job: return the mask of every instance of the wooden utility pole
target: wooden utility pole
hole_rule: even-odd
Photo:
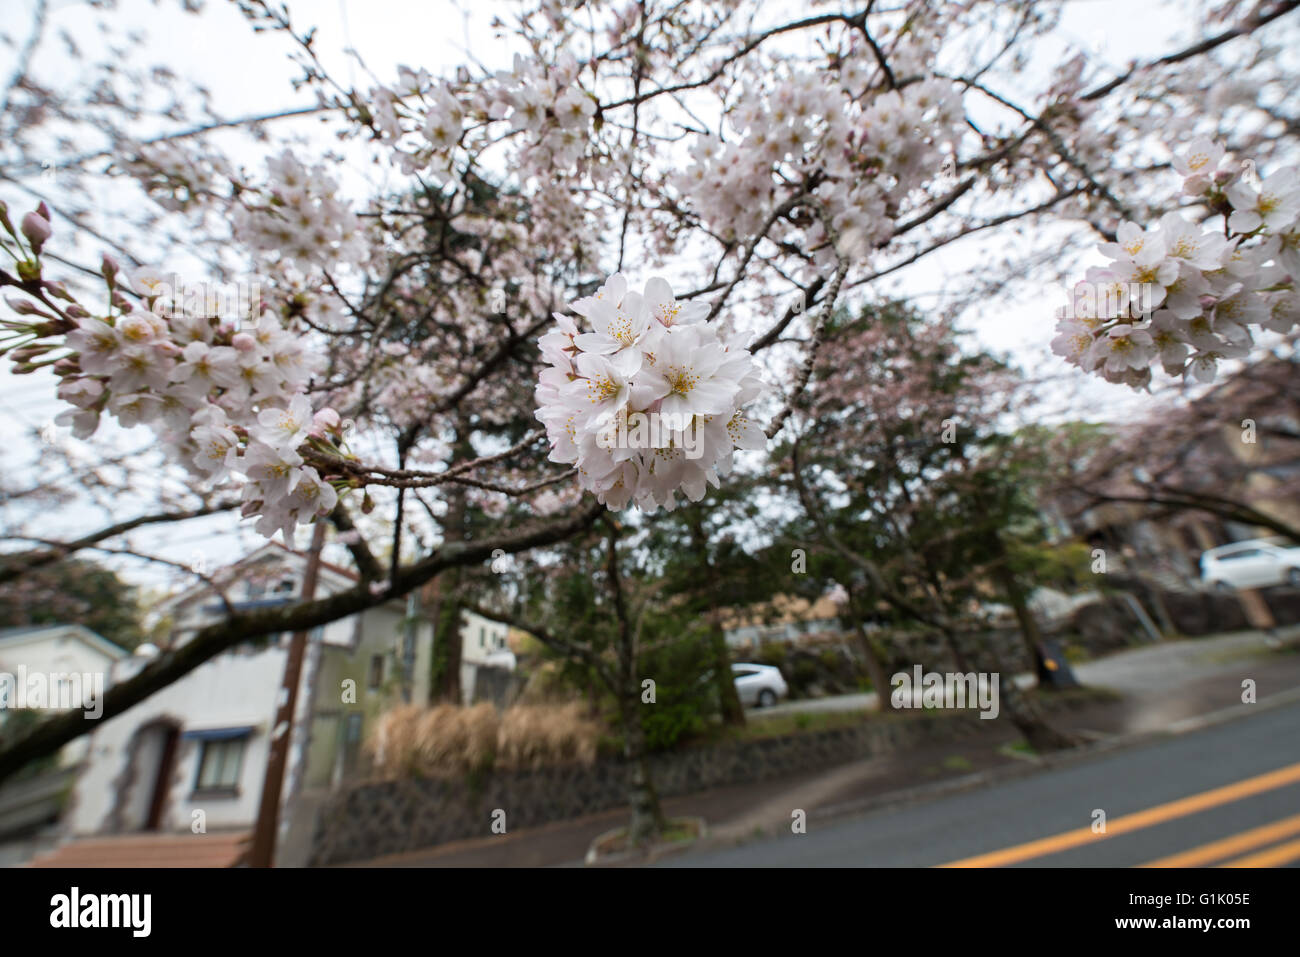
[[[280,800],[292,735],[297,696],[309,633],[303,630],[295,633],[291,640],[280,693],[280,703],[272,729],[269,754],[258,815],[249,856],[249,867],[273,867],[277,836]],[[314,599],[319,576],[320,557],[325,535],[325,521],[319,518],[315,523],[299,599],[305,602]]]

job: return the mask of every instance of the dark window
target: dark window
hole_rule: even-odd
[[[1221,560],[1233,560],[1256,557],[1260,554],[1260,549],[1246,549],[1223,556]]]
[[[196,788],[197,791],[217,790],[237,790],[246,741],[245,737],[205,741],[202,744]]]
[[[369,679],[368,686],[371,691],[377,689],[382,685],[384,670],[384,657],[381,655],[375,655],[371,657]]]
[[[349,745],[358,743],[361,739],[363,716],[361,712],[352,712],[347,715],[345,730],[345,740]]]

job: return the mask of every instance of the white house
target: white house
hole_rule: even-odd
[[[77,782],[70,819],[73,834],[198,830],[251,829],[256,820],[290,638],[285,633],[225,651],[94,731],[86,767]],[[417,703],[427,700],[433,631],[428,622],[408,616],[406,602],[394,601],[312,631],[299,687],[284,790],[283,826],[289,827],[295,800],[331,789],[363,770],[361,745],[377,715],[406,696]],[[298,602],[306,563],[305,556],[272,542],[213,576],[235,610]],[[225,617],[225,603],[209,585],[200,585],[172,597],[157,610],[171,621],[171,644],[182,645],[197,629]],[[316,595],[320,598],[352,587],[357,580],[351,571],[322,561]],[[122,681],[146,665],[151,657],[147,651],[120,662],[114,680]]]
[[[85,711],[89,723],[97,718],[97,700],[111,683],[114,664],[127,657],[128,652],[81,625],[67,624],[22,627],[0,630],[0,725],[11,719],[10,711],[28,708],[35,711],[79,709]],[[80,761],[86,753],[88,741],[83,737],[66,744],[60,753],[60,764],[66,766]]]
[[[507,643],[509,628],[506,624],[489,619],[467,610],[461,610],[461,638],[462,642],[460,682],[463,701],[467,705],[475,701],[475,690],[479,669],[494,668],[513,672],[517,665],[516,656]]]

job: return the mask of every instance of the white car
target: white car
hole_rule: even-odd
[[[788,687],[779,669],[775,666],[747,663],[732,664],[733,679],[742,705],[748,706],[771,707],[788,694]]]
[[[1211,586],[1221,589],[1247,589],[1287,584],[1300,588],[1300,547],[1291,546],[1282,541],[1271,539],[1258,539],[1237,542],[1208,550],[1201,555],[1202,580]]]

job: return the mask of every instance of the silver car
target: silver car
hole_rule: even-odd
[[[749,663],[732,664],[733,679],[742,705],[748,706],[769,707],[788,695],[788,687],[779,669],[774,666]]]
[[[1200,557],[1203,582],[1222,590],[1268,587],[1286,583],[1294,587],[1300,587],[1300,547],[1291,546],[1280,540],[1268,539],[1258,539],[1238,542],[1208,550]]]

